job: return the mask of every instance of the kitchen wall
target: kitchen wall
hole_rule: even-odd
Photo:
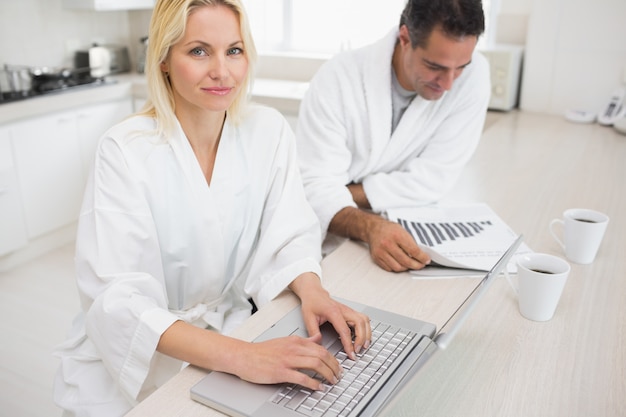
[[[151,11],[149,10],[128,11],[129,19],[129,36],[130,34],[129,49],[131,52],[131,61],[136,62],[137,53],[140,46],[140,38],[147,36],[148,32],[151,15]]]
[[[525,56],[520,108],[528,111],[561,114],[568,108],[596,109],[602,105],[615,88],[626,81],[626,0],[500,0],[497,32],[498,42],[525,44]],[[134,63],[140,37],[147,33],[150,11],[108,12],[67,11],[62,8],[62,0],[0,0],[0,63],[57,66],[70,64],[75,49],[89,45],[93,41],[120,43],[128,46]]]
[[[528,31],[528,20],[531,13],[533,0],[500,0],[497,2],[491,1],[495,11],[491,12],[496,15],[494,24],[495,26],[495,34],[494,41],[498,43],[521,45],[525,44]]]
[[[597,111],[607,102],[611,93],[620,85],[626,86],[626,0],[500,0],[496,28],[497,42],[525,45],[525,51],[520,106],[525,111],[556,114],[562,114],[568,109],[583,109]]]
[[[611,93],[620,85],[626,86],[626,0],[534,0],[528,24],[528,35],[526,41],[526,57],[522,87],[521,108],[530,111],[561,114],[569,108],[579,109],[598,110],[607,102]],[[503,0],[511,2],[516,0]]]
[[[4,64],[38,66],[73,66],[73,51],[90,46],[91,42],[129,44],[129,12],[107,12],[71,11],[63,9],[61,0],[0,0],[0,65]]]

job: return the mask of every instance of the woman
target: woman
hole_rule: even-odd
[[[246,17],[239,0],[159,0],[154,9],[150,27],[147,72],[151,100],[142,112],[113,127],[101,139],[81,212],[76,244],[77,281],[83,310],[76,319],[69,339],[59,350],[61,365],[55,388],[56,402],[71,416],[120,416],[180,370],[184,363],[234,374],[256,383],[293,382],[319,390],[320,383],[299,370],[314,370],[333,383],[341,377],[341,368],[333,357],[320,344],[319,325],[328,320],[337,329],[350,356],[367,346],[371,336],[368,318],[331,299],[320,283],[320,234],[316,218],[305,199],[295,157],[293,135],[283,117],[272,109],[244,105],[255,53]],[[228,332],[250,315],[249,296],[261,307],[287,288],[299,296],[310,338],[289,337],[253,344],[228,337]],[[350,326],[357,336],[352,344]]]

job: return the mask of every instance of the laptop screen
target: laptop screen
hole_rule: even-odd
[[[444,349],[448,346],[455,335],[461,327],[475,306],[486,292],[488,288],[505,268],[513,255],[517,250],[523,239],[523,235],[519,235],[518,237],[505,252],[492,268],[486,274],[468,296],[439,330],[434,340],[440,349]]]

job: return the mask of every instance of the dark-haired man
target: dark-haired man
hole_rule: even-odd
[[[393,207],[412,206],[436,202],[452,187],[477,146],[482,130],[490,94],[489,68],[486,59],[475,50],[478,38],[484,32],[484,17],[481,0],[409,0],[401,16],[399,27],[378,42],[360,49],[340,54],[323,65],[313,79],[301,106],[297,131],[298,154],[307,197],[318,216],[325,237],[324,252],[329,253],[343,237],[367,242],[372,258],[381,267],[390,271],[420,269],[431,261],[402,227],[384,217],[385,211]]]

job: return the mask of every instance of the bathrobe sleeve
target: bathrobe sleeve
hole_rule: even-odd
[[[353,125],[363,123],[350,115],[360,113],[365,117],[366,109],[357,92],[361,87],[357,77],[348,77],[351,72],[350,61],[335,60],[325,63],[316,74],[301,104],[297,128],[298,159],[302,173],[306,196],[319,220],[322,233],[324,237],[333,218],[343,207],[357,207],[346,185],[353,180],[353,175],[350,171],[355,156],[352,146],[368,146],[367,141],[350,141],[354,134]]]
[[[95,168],[86,190],[77,234],[76,253],[77,281],[82,305],[85,313],[85,329],[88,336],[109,373],[130,400],[134,400],[138,395],[147,376],[160,336],[178,318],[168,312],[158,240],[151,214],[138,180],[132,173],[122,149],[112,138],[105,136],[96,155]]]
[[[320,264],[321,256],[321,236],[318,221],[305,196],[296,157],[295,142],[293,132],[284,118],[273,109],[261,108],[261,113],[265,116],[255,118],[262,125],[250,127],[255,132],[271,132],[271,137],[253,139],[263,144],[263,152],[269,160],[265,162],[269,167],[269,174],[266,184],[264,205],[257,244],[245,290],[252,295],[258,305],[262,306],[280,293],[299,275],[306,272],[312,272],[322,277]],[[272,126],[267,125],[267,121],[272,121]],[[256,154],[257,159],[263,156]]]

